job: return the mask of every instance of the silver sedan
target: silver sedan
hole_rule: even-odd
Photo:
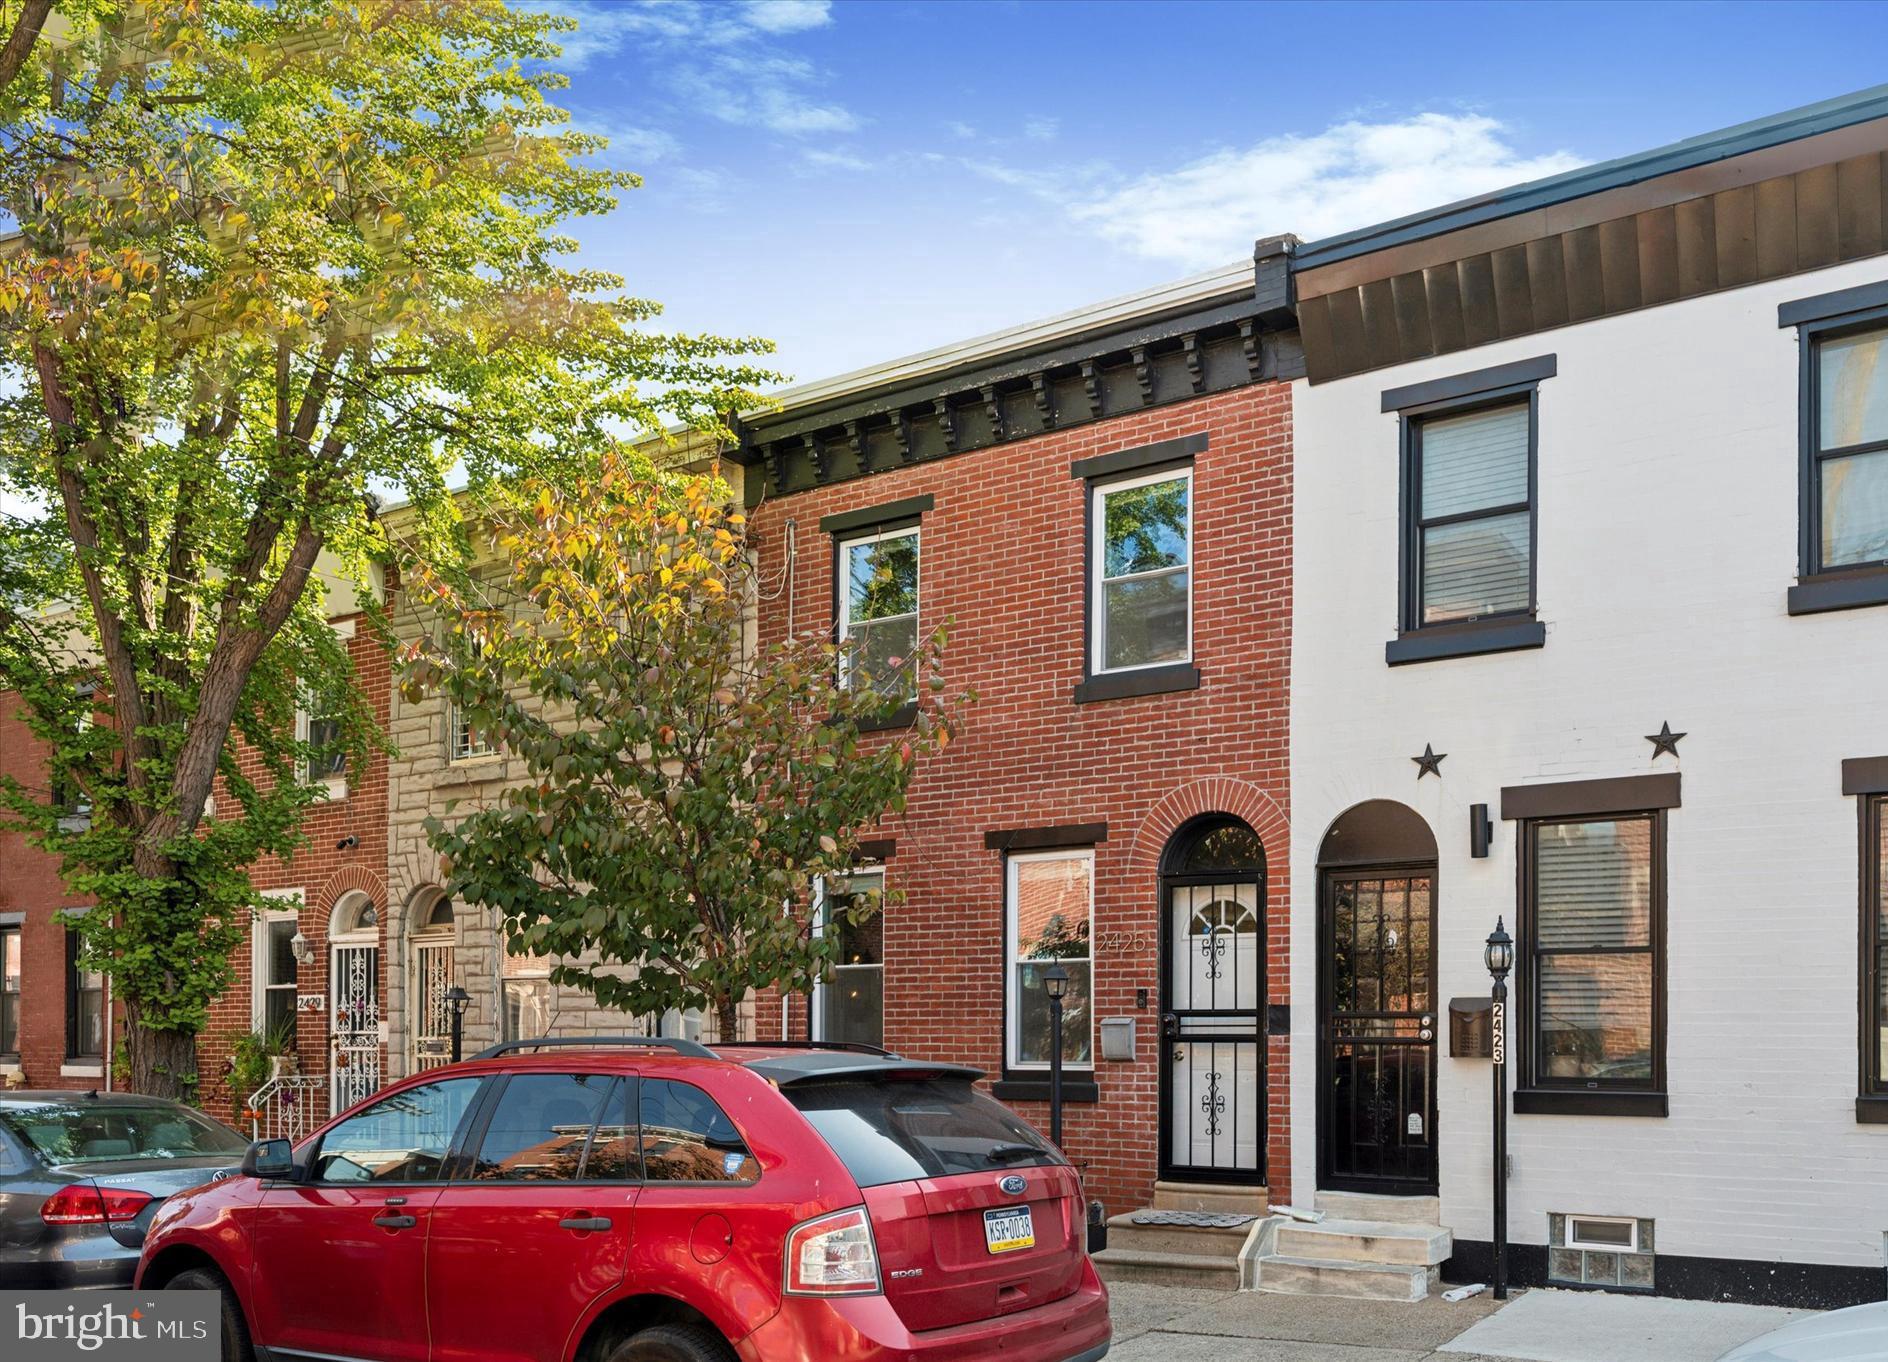
[[[161,1202],[174,1193],[236,1172],[248,1143],[243,1137],[199,1112],[176,1103],[137,1095],[71,1091],[17,1091],[0,1094],[0,1288],[33,1289],[131,1286],[147,1227]]]

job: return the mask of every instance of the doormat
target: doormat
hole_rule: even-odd
[[[1150,1210],[1133,1213],[1131,1221],[1134,1225],[1209,1228],[1237,1228],[1247,1225],[1260,1218],[1251,1214],[1169,1210]]]

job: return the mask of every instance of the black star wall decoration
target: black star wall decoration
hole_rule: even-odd
[[[1668,721],[1664,721],[1660,733],[1645,735],[1646,740],[1652,743],[1654,750],[1651,758],[1656,761],[1659,756],[1670,753],[1674,758],[1678,757],[1677,743],[1688,734],[1684,732],[1673,732]]]
[[[1439,754],[1434,752],[1432,744],[1426,743],[1424,752],[1410,759],[1419,766],[1417,777],[1419,781],[1426,775],[1434,775],[1440,779],[1440,764],[1446,757],[1447,753]]]

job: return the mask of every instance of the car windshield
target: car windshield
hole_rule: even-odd
[[[86,1099],[69,1102],[49,1102],[0,1108],[0,1121],[50,1165],[132,1159],[161,1159],[241,1155],[248,1143],[234,1131],[181,1106],[122,1103]]]
[[[932,1177],[1065,1162],[1045,1138],[1004,1106],[975,1091],[968,1081],[930,1079],[792,1084],[783,1091],[833,1149],[861,1187]]]

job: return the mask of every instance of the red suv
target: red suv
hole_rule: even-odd
[[[1107,1295],[1088,1257],[1080,1182],[1064,1158],[1028,1124],[972,1087],[978,1072],[848,1047],[705,1046],[678,1039],[514,1042],[397,1083],[292,1148],[283,1140],[252,1145],[241,1175],[171,1197],[152,1223],[138,1271],[140,1288],[214,1288],[225,1294],[224,1362],[731,1362],[983,1362],[1094,1362],[1109,1351]]]

